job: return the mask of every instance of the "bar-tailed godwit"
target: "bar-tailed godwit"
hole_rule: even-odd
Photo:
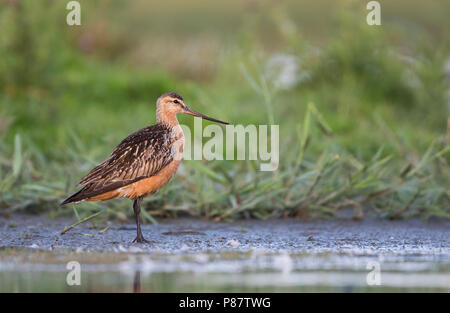
[[[176,172],[180,163],[184,145],[184,136],[176,116],[181,112],[223,124],[229,123],[214,119],[192,110],[186,106],[181,96],[173,91],[158,97],[156,113],[157,123],[142,129],[128,136],[116,147],[108,158],[90,171],[78,184],[83,188],[65,200],[61,204],[75,203],[83,201],[102,201],[121,197],[125,197],[134,201],[133,206],[137,229],[137,235],[133,242],[148,242],[142,235],[140,224],[140,213],[142,199],[155,193],[170,181]]]

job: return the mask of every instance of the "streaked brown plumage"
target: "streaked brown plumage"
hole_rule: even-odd
[[[162,95],[157,102],[157,124],[146,127],[128,136],[116,147],[108,158],[89,172],[79,183],[83,188],[62,202],[62,205],[84,201],[102,201],[114,198],[125,197],[135,201],[133,206],[137,225],[137,236],[133,242],[146,242],[140,230],[140,205],[143,198],[153,194],[166,185],[176,172],[180,163],[184,144],[184,136],[176,117],[177,113],[186,113],[224,124],[228,123],[213,119],[190,109],[185,105],[182,97],[176,93],[171,92]]]
[[[172,134],[172,126],[163,124],[156,124],[137,131],[126,138],[115,148],[110,157],[90,171],[78,184],[84,187],[70,198],[65,201],[70,202],[75,202],[83,200],[88,200],[93,197],[124,187],[133,183],[152,176],[159,172],[163,168],[173,161],[173,156],[171,152],[171,146],[175,140]]]

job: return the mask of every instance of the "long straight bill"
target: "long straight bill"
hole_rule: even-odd
[[[190,109],[191,108],[186,108],[184,113],[199,117],[200,117],[204,119],[219,123],[224,124],[230,124],[227,122],[221,121],[207,116],[205,115]]]

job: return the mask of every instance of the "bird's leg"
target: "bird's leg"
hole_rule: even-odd
[[[137,231],[137,235],[135,239],[131,242],[133,243],[137,242],[138,243],[149,243],[143,236],[141,231],[140,222],[140,208],[142,200],[142,196],[134,201],[133,206],[136,221]]]

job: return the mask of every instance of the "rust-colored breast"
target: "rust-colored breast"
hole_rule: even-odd
[[[145,197],[154,194],[169,182],[176,172],[180,164],[180,160],[174,160],[156,175],[139,181],[127,186],[123,188],[124,190],[120,192],[124,195],[118,195],[120,196],[129,198],[134,200],[140,197]]]

